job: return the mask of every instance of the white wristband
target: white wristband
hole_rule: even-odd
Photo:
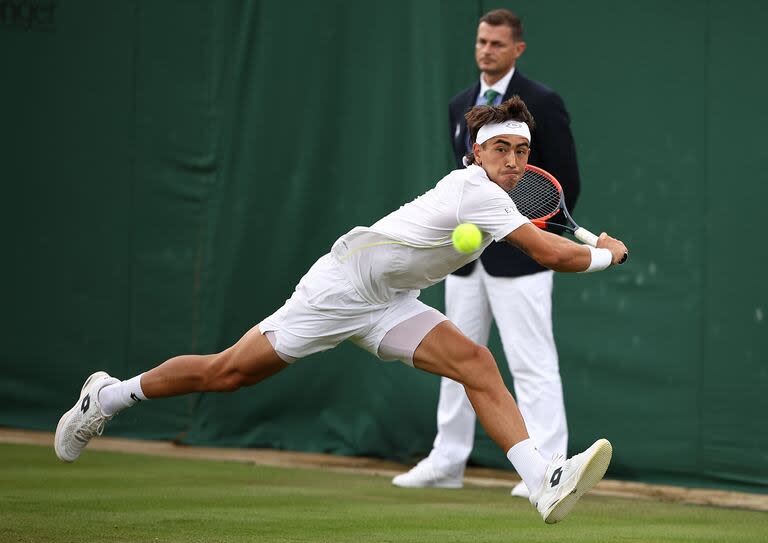
[[[586,273],[604,270],[612,264],[612,254],[608,249],[602,248],[596,248],[586,245],[590,252],[591,256],[591,261],[589,267],[581,273]]]

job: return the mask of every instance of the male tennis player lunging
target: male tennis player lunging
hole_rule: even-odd
[[[61,419],[56,430],[55,451],[60,460],[75,461],[88,443],[116,413],[139,400],[161,398],[195,392],[230,391],[259,382],[287,367],[293,361],[350,340],[382,359],[400,359],[411,366],[461,382],[486,432],[503,450],[532,493],[530,499],[547,523],[558,522],[569,512],[579,497],[601,479],[611,458],[611,443],[602,439],[567,461],[562,455],[544,460],[529,438],[523,418],[502,379],[490,351],[465,337],[445,316],[416,299],[421,289],[441,281],[446,275],[478,257],[492,239],[510,241],[546,267],[563,272],[597,271],[619,262],[627,251],[623,243],[602,233],[597,250],[538,229],[518,212],[507,193],[523,175],[529,153],[531,116],[522,100],[516,96],[499,106],[477,106],[466,115],[473,143],[467,168],[451,172],[432,189],[368,227],[358,227],[343,235],[308,271],[284,305],[245,334],[235,345],[217,354],[178,356],[130,380],[120,381],[103,372],[95,372],[84,382],[78,402]],[[462,222],[474,223],[484,232],[481,248],[469,255],[456,252],[451,243],[451,231]]]

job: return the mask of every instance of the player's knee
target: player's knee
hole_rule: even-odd
[[[498,373],[498,368],[495,360],[491,352],[487,347],[478,344],[474,344],[463,352],[456,365],[456,369],[458,376],[456,380],[466,386],[477,387],[481,386]]]
[[[234,391],[246,385],[246,380],[245,376],[232,362],[232,358],[227,350],[213,356],[204,377],[205,383],[204,388],[209,391],[226,392]]]

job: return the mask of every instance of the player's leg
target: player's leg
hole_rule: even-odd
[[[512,464],[519,464],[512,459],[521,449],[525,458],[530,457],[530,470],[523,466],[522,470],[532,473],[532,478],[538,481],[543,473],[545,463],[533,446],[528,436],[525,424],[512,396],[504,384],[493,356],[487,348],[472,341],[463,334],[443,315],[414,298],[404,296],[392,302],[383,314],[374,316],[372,332],[356,338],[356,344],[373,351],[382,359],[399,359],[422,370],[446,377],[462,384],[485,430],[495,442],[505,450],[510,450]],[[524,479],[526,475],[518,469]]]
[[[559,456],[547,462],[529,439],[525,423],[514,400],[504,384],[493,357],[488,349],[469,340],[450,321],[444,321],[427,333],[413,355],[414,366],[429,372],[448,377],[462,383],[481,423],[490,437],[506,452],[509,459],[528,487],[532,489],[531,500],[547,523],[559,522],[568,514],[579,498],[602,478],[610,461],[612,449],[608,440],[599,440],[584,452],[569,459]]]
[[[60,459],[70,462],[76,460],[90,440],[103,431],[105,423],[118,412],[142,400],[180,395],[192,392],[229,391],[254,384],[284,369],[288,364],[277,353],[268,339],[259,331],[258,327],[254,327],[233,346],[219,353],[208,355],[186,355],[175,357],[141,375],[125,381],[114,379],[104,372],[96,372],[86,380],[77,403],[61,417],[57,427],[55,439],[55,452]]]
[[[354,297],[354,288],[334,264],[329,254],[318,260],[300,281],[291,297],[282,307],[244,335],[235,345],[219,353],[208,355],[185,355],[173,358],[143,374],[122,382],[112,378],[103,372],[97,372],[86,381],[77,404],[62,417],[57,428],[55,446],[57,455],[63,460],[75,461],[91,438],[101,433],[106,422],[119,411],[146,399],[175,396],[192,392],[230,391],[257,383],[282,370],[292,361],[319,351],[330,349],[348,337],[356,324],[354,311],[333,312],[338,304],[360,309],[359,320],[368,323],[367,303]],[[313,334],[293,333],[298,329],[311,330]]]
[[[514,381],[515,397],[532,439],[545,458],[551,458],[553,454],[566,454],[568,433],[557,352],[553,336],[551,311],[552,299],[553,271],[545,271],[535,274],[512,278],[487,276],[489,291],[495,293],[490,301],[500,334],[505,355]],[[527,488],[519,484],[513,491],[513,495],[527,497]]]
[[[413,360],[414,366],[425,371],[446,377],[462,384],[470,400],[481,423],[488,434],[499,446],[506,450],[529,437],[524,421],[512,396],[504,384],[493,356],[487,348],[472,341],[463,334],[449,321],[444,321],[431,330],[423,339],[414,354]]]
[[[234,345],[220,353],[208,355],[186,355],[174,357],[143,374],[141,378],[141,388],[145,396],[149,399],[175,396],[193,392],[221,392],[232,391],[255,384],[287,367],[287,363],[279,356],[266,336],[259,331],[258,327],[253,327]]]
[[[393,485],[408,488],[429,487],[458,488],[462,486],[465,467],[474,443],[476,415],[462,385],[446,377],[441,377],[437,414],[437,433],[430,454],[412,469],[393,478]],[[491,322],[489,306],[481,275],[480,261],[469,276],[448,276],[445,281],[446,315],[463,333],[479,344],[487,343]]]
[[[435,458],[438,468],[442,465],[451,466],[461,465],[463,471],[474,444],[476,415],[462,384],[446,377],[441,377],[441,384],[437,415],[437,434],[431,455]],[[446,316],[463,334],[476,343],[483,345],[487,345],[491,323],[491,313],[487,294],[482,277],[484,272],[478,259],[475,269],[469,276],[448,276],[445,281],[445,294]]]

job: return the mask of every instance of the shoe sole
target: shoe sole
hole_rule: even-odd
[[[575,482],[573,490],[552,508],[544,519],[546,523],[551,524],[559,522],[568,515],[582,495],[583,495],[597,484],[603,477],[610,463],[612,455],[612,446],[608,440],[604,439],[600,439],[593,446],[595,449],[591,456],[583,465],[579,476],[575,478]]]
[[[56,456],[62,461],[70,463],[75,461],[79,456],[72,459],[68,459],[62,456],[63,452],[63,449],[61,445],[61,430],[65,420],[75,409],[77,409],[82,401],[83,395],[89,384],[95,379],[109,376],[105,371],[98,371],[89,376],[81,388],[81,392],[77,403],[61,417],[57,425],[54,445]]]
[[[428,488],[451,489],[458,489],[463,488],[463,483],[443,483],[437,484],[415,485],[411,485],[407,484],[397,483],[393,481],[392,484],[397,487],[402,488]]]

